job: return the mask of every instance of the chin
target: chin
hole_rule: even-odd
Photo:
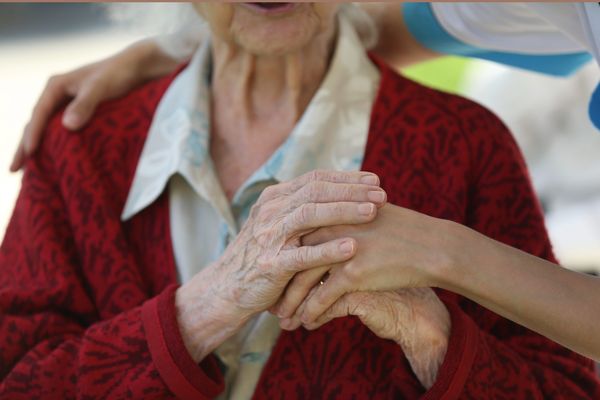
[[[247,51],[254,54],[279,56],[298,51],[311,43],[323,30],[322,24],[313,11],[307,4],[298,4],[284,13],[272,15],[258,13],[251,10],[243,9],[239,19],[233,24],[233,35],[236,42]]]

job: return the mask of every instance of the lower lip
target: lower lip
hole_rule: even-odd
[[[286,13],[293,10],[298,5],[295,3],[243,3],[244,6],[257,13],[264,15],[277,15]],[[264,5],[270,5],[268,6],[262,6]]]

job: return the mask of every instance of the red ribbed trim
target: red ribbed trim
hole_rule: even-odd
[[[434,399],[445,400],[451,400],[458,399],[463,390],[465,384],[472,367],[476,352],[477,347],[478,329],[470,317],[463,312],[458,305],[450,302],[445,304],[450,314],[452,327],[446,355],[444,361],[440,367],[437,379],[433,386],[428,390],[422,398],[424,400]]]
[[[168,388],[180,399],[194,399],[213,398],[219,395],[224,389],[224,383],[218,366],[213,356],[208,356],[199,366],[194,362],[184,345],[177,322],[174,304],[174,296],[178,285],[173,285],[166,288],[160,295],[144,304],[142,308],[142,318],[148,345],[154,364]]]

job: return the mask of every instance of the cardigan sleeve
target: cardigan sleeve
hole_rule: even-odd
[[[446,357],[439,371],[436,383],[422,398],[429,399],[482,398],[541,399],[591,399],[600,397],[598,382],[592,361],[576,354],[550,340],[504,318],[464,298],[441,290],[439,294],[451,314],[452,330]],[[555,262],[539,204],[533,191],[524,161],[512,136],[499,120],[489,112],[479,113],[477,117],[470,118],[472,131],[467,137],[470,150],[465,152],[470,156],[472,188],[469,198],[467,224],[487,236],[540,257]]]
[[[55,162],[42,153],[28,163],[19,197],[0,250],[0,398],[22,399],[107,398],[169,398],[206,399],[216,397],[223,389],[222,375],[212,355],[197,366],[185,349],[177,324],[174,303],[175,285],[169,286],[154,297],[147,296],[147,290],[133,280],[127,266],[92,246],[84,256],[74,241],[75,225],[69,215],[66,197],[73,195],[76,202],[86,208],[94,201],[73,189],[67,196],[60,188]],[[111,283],[107,297],[103,299],[90,276],[97,272],[82,267],[84,257],[106,257],[102,265],[120,277]],[[110,241],[111,230],[105,226],[106,237],[101,242]],[[88,214],[98,220],[93,204]],[[98,221],[82,220],[80,224],[92,224]],[[98,306],[103,302],[111,307]]]

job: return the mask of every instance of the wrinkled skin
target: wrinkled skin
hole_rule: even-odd
[[[272,306],[281,295],[290,280],[297,272],[324,265],[341,262],[351,257],[355,251],[354,240],[349,238],[337,239],[313,246],[306,246],[301,243],[300,237],[320,227],[341,224],[358,224],[371,221],[376,216],[377,206],[369,200],[373,192],[382,193],[378,178],[372,174],[361,172],[334,172],[314,171],[291,181],[272,186],[264,190],[251,212],[248,220],[235,240],[229,245],[220,259],[200,272],[176,292],[176,305],[184,342],[195,359],[199,360],[240,329],[248,319]]]

